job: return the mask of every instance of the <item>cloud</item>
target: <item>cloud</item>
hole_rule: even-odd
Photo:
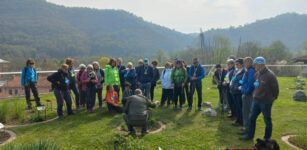
[[[288,12],[307,13],[307,1],[305,0],[251,0],[47,0],[47,1],[58,4],[75,7],[76,6],[104,9],[123,9],[133,13],[147,20],[179,31],[188,33],[191,32],[198,32],[200,28],[206,29],[215,28],[223,28],[225,27],[242,25],[261,19],[276,16],[276,15]]]

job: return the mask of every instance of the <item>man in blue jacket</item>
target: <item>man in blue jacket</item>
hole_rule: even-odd
[[[255,76],[255,70],[253,66],[253,59],[250,57],[246,57],[244,60],[244,64],[246,71],[242,80],[240,81],[242,86],[241,86],[242,100],[242,106],[243,122],[243,126],[245,131],[247,130],[248,126],[248,118],[250,114],[250,112],[252,101],[253,99],[252,94],[254,90],[254,85],[255,79],[254,74]],[[244,135],[244,132],[243,133]]]
[[[202,101],[202,80],[205,76],[205,68],[202,67],[199,62],[198,58],[193,58],[193,65],[190,67],[189,74],[188,73],[190,80],[190,96],[188,104],[188,111],[191,111],[193,102],[193,96],[196,88],[197,91],[198,99],[198,111],[201,111]]]
[[[149,61],[146,57],[144,60],[144,65],[138,67],[137,72],[137,79],[139,83],[141,89],[144,94],[144,96],[145,96],[149,99],[151,99],[150,92],[153,76],[153,68],[149,65]]]

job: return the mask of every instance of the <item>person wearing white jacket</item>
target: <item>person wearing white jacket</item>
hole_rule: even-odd
[[[169,63],[166,63],[165,68],[162,72],[162,73],[160,77],[161,82],[162,86],[162,95],[161,99],[160,108],[161,106],[162,108],[167,100],[167,106],[168,108],[170,104],[173,99],[173,86],[172,82],[171,77],[172,72],[171,63],[167,62]]]

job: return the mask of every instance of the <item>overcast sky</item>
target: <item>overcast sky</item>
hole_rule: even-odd
[[[307,0],[47,0],[47,1],[58,4],[68,6],[88,7],[102,9],[123,9],[154,23],[165,26],[178,31],[187,33],[198,32],[200,28],[207,30],[211,28],[225,28],[225,27],[242,25],[253,22],[260,19],[273,17],[280,14],[288,12],[307,13]]]

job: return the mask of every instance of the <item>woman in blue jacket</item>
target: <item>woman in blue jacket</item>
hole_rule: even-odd
[[[26,100],[27,104],[27,108],[28,110],[32,109],[32,105],[30,99],[31,93],[30,95],[30,90],[32,90],[33,95],[35,99],[36,103],[37,106],[41,106],[39,94],[36,86],[37,84],[38,78],[37,73],[35,68],[35,64],[34,60],[30,59],[29,58],[26,62],[26,66],[22,69],[21,80],[21,85],[24,87]]]
[[[124,77],[125,81],[130,83],[131,87],[130,87],[132,91],[132,93],[134,93],[137,87],[137,76],[136,71],[133,67],[133,65],[130,61],[129,63],[128,61],[127,68],[124,73]]]

